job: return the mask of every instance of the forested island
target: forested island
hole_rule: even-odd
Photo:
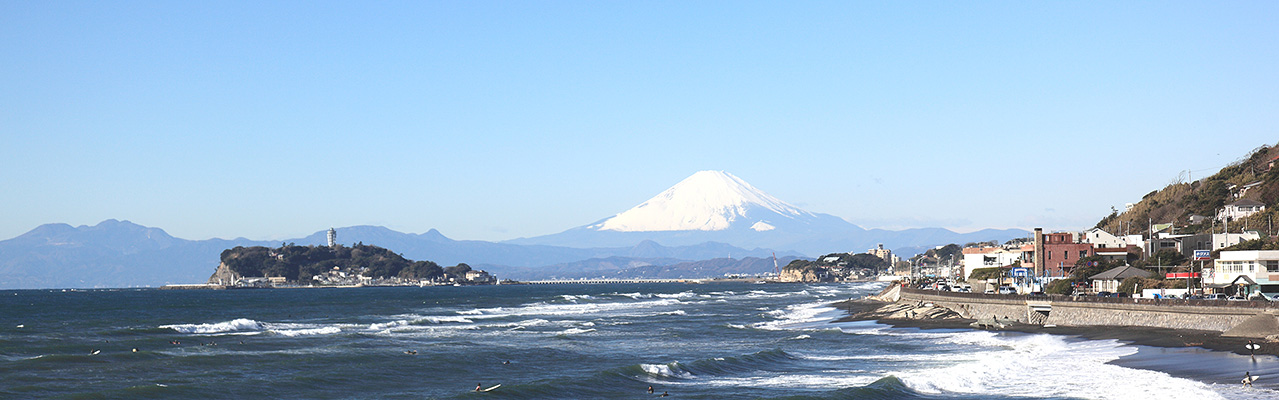
[[[889,263],[877,256],[869,254],[832,253],[820,257],[812,261],[800,259],[794,260],[787,264],[780,272],[779,280],[783,282],[826,282],[851,281],[872,278],[881,271],[890,267]]]
[[[236,287],[382,285],[473,284],[493,283],[497,279],[483,271],[474,270],[465,263],[443,268],[431,261],[414,261],[385,248],[358,243],[350,247],[340,245],[328,246],[301,246],[289,243],[277,248],[258,246],[247,247],[239,246],[221,252],[219,267],[209,279],[209,284]]]

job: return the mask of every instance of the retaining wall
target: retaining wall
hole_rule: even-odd
[[[1182,329],[1210,330],[1225,332],[1258,315],[1274,316],[1279,309],[1268,302],[1239,302],[1168,300],[1161,302],[1147,299],[1067,297],[1031,297],[1019,295],[993,295],[902,289],[901,300],[908,302],[930,302],[952,310],[967,318],[1010,318],[1022,323],[1037,324],[1054,324],[1064,326],[1140,326]]]

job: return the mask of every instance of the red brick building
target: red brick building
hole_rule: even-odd
[[[1073,233],[1064,233],[1044,233],[1044,275],[1049,276],[1068,276],[1079,259],[1094,255],[1093,245],[1086,243],[1076,243]]]

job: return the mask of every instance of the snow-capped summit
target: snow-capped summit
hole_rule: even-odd
[[[758,249],[789,250],[812,256],[834,252],[860,251],[881,244],[895,248],[910,246],[935,246],[939,243],[961,243],[994,238],[1004,239],[1024,236],[1025,231],[983,231],[961,234],[938,228],[926,228],[901,231],[865,230],[836,216],[802,210],[763,192],[737,177],[722,171],[699,171],[654,197],[627,211],[555,234],[509,240],[509,244],[559,246],[577,248],[601,248],[632,247],[641,242],[650,241],[666,246],[688,246],[705,244],[709,242],[732,245],[744,249]],[[725,253],[724,257],[733,258],[734,254]]]
[[[722,171],[699,171],[654,197],[635,207],[586,228],[591,230],[626,232],[685,231],[720,231],[742,224],[756,231],[772,230],[783,219],[808,219],[817,218],[814,214],[797,208],[761,191],[738,177]]]

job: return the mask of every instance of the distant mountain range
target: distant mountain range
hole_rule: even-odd
[[[893,231],[877,229],[867,230],[833,215],[808,212],[769,195],[737,177],[722,171],[700,171],[634,208],[605,219],[556,234],[511,240],[503,243],[579,247],[601,247],[624,246],[643,240],[651,240],[670,246],[689,245],[711,241],[747,248],[766,248],[792,250],[811,257],[834,252],[862,252],[882,244],[896,252],[910,256],[921,250],[939,245],[1025,237],[1030,232],[1019,229],[996,230],[988,229],[963,234],[940,228],[922,228]]]
[[[698,278],[771,272],[774,251],[783,265],[791,259],[840,252],[862,252],[881,244],[906,257],[937,245],[1026,237],[1025,230],[986,230],[962,234],[939,228],[910,229],[901,231],[866,230],[832,215],[811,213],[785,203],[722,171],[700,171],[635,208],[584,226],[551,235],[500,242],[449,239],[434,229],[421,234],[404,233],[377,226],[338,227],[339,243],[351,244],[361,242],[390,249],[412,259],[433,261],[444,266],[466,263],[508,279],[623,277]],[[326,230],[302,238],[279,241],[256,241],[242,238],[232,239],[187,240],[170,236],[162,229],[137,225],[127,221],[107,220],[93,226],[43,225],[13,239],[0,241],[0,288],[132,287],[205,282],[217,266],[222,251],[236,246],[279,246],[281,242],[305,245],[324,245]]]
[[[241,238],[233,240],[214,239],[197,241],[175,238],[161,229],[141,226],[127,221],[108,220],[93,226],[72,227],[66,224],[46,224],[18,237],[0,242],[0,288],[136,287],[205,282],[216,268],[222,251],[237,246],[279,246],[281,242],[305,245],[325,245],[325,230],[303,238],[278,241],[255,241]],[[338,227],[340,242],[349,244],[360,242],[391,249],[411,259],[434,261],[444,266],[464,263],[499,274],[500,278],[535,279],[557,276],[587,277],[590,270],[613,270],[604,264],[615,263],[629,267],[719,258],[771,257],[771,251],[763,249],[747,250],[724,244],[711,242],[688,246],[666,247],[649,240],[627,247],[601,248],[577,248],[452,240],[433,230],[420,234],[403,233],[376,226]],[[778,256],[799,256],[793,252],[781,252]],[[535,267],[550,266],[544,273]]]

